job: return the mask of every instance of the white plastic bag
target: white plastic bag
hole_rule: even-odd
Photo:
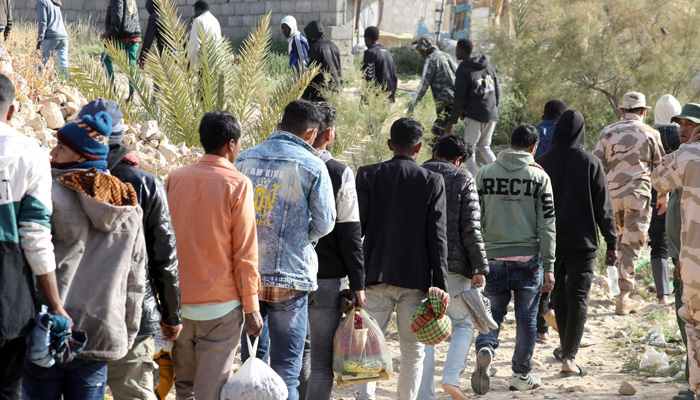
[[[251,356],[241,367],[228,381],[223,387],[220,396],[220,400],[273,400],[286,399],[288,396],[288,391],[285,383],[275,371],[270,366],[260,359]],[[258,343],[257,337],[253,346],[247,334],[246,337],[249,353],[255,356]]]
[[[165,341],[162,335],[162,331],[160,329],[154,336],[154,343],[155,349],[154,354],[157,355],[162,351],[165,352],[172,352],[174,341]]]
[[[667,369],[669,366],[669,359],[668,355],[664,352],[657,352],[653,347],[648,347],[642,357],[640,363],[640,369],[643,369],[647,367],[651,367],[656,371],[661,371]]]

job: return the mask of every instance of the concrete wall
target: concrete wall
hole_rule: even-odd
[[[351,51],[352,29],[352,14],[353,0],[208,0],[213,14],[219,19],[224,35],[234,37],[245,36],[266,12],[272,11],[272,33],[281,36],[279,26],[283,17],[289,14],[295,17],[302,32],[305,25],[313,20],[319,20],[326,27],[327,37],[335,42],[344,56],[348,57]],[[81,19],[89,19],[102,28],[109,0],[62,0],[62,11],[66,21],[71,22]],[[37,0],[14,0],[14,19],[36,20],[36,16],[34,7]],[[193,14],[192,6],[196,0],[175,0],[179,6],[183,17],[188,18]],[[140,11],[140,18],[144,29],[148,14],[145,8],[145,0],[136,0]]]

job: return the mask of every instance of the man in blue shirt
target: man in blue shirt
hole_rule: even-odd
[[[544,112],[542,118],[543,120],[536,128],[540,136],[540,140],[536,151],[535,158],[536,159],[543,154],[549,149],[556,124],[560,116],[567,108],[566,104],[562,100],[554,99],[547,102],[544,107]]]

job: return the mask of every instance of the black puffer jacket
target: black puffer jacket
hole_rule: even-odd
[[[123,182],[131,184],[137,193],[139,204],[143,210],[143,221],[147,252],[147,282],[139,335],[147,335],[154,334],[160,330],[161,314],[163,323],[172,326],[181,324],[181,312],[178,267],[175,236],[172,224],[164,185],[153,175],[122,161],[123,157],[132,150],[120,143],[110,142],[110,151],[108,157],[108,168],[112,174]]]
[[[140,37],[141,35],[138,11],[136,0],[110,0],[105,20],[105,31],[107,39],[127,39]]]
[[[324,101],[318,90],[317,87],[323,85],[325,81],[324,73],[330,73],[337,88],[341,86],[341,68],[340,53],[338,48],[332,41],[325,39],[324,29],[323,25],[318,21],[314,20],[307,24],[304,31],[309,42],[309,63],[316,62],[321,68],[321,72],[312,81],[304,93],[303,98],[312,101]]]
[[[480,209],[479,200],[474,179],[469,172],[446,161],[438,160],[431,160],[422,165],[425,169],[444,175],[445,183],[447,218],[448,261],[448,271],[461,274],[470,278],[477,274],[487,275],[489,271],[484,244],[481,234]]]
[[[166,44],[165,43],[160,25],[162,22],[155,8],[154,0],[146,0],[146,8],[149,14],[146,31],[143,40],[139,57],[139,61],[145,61],[146,58],[151,49],[153,42],[155,41],[158,51],[161,55]]]

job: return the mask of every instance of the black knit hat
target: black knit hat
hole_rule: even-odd
[[[544,108],[543,120],[557,120],[562,113],[567,110],[567,105],[563,101],[556,99],[548,101],[545,105]]]

